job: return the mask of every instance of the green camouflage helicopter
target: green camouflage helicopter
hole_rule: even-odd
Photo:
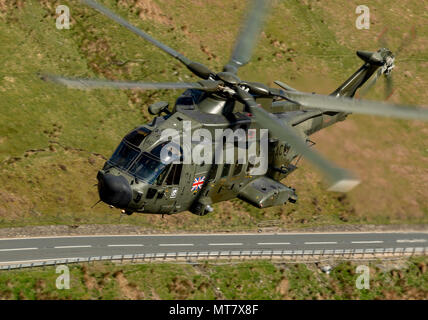
[[[346,192],[358,184],[359,180],[347,171],[332,164],[311,148],[310,135],[339,121],[343,121],[350,113],[385,116],[414,120],[428,120],[428,110],[414,106],[404,106],[354,99],[357,90],[370,78],[375,80],[381,75],[389,76],[394,66],[394,55],[385,47],[375,52],[357,51],[357,56],[363,60],[363,65],[330,95],[324,95],[300,92],[279,81],[274,82],[281,88],[271,88],[264,84],[240,80],[237,75],[238,68],[248,63],[269,8],[269,1],[254,0],[236,43],[230,59],[221,72],[216,73],[202,64],[191,60],[132,25],[106,8],[92,0],[81,1],[159,48],[185,65],[192,73],[201,78],[199,82],[179,82],[157,83],[80,79],[43,74],[42,79],[79,89],[106,88],[151,90],[156,89],[187,89],[176,101],[170,112],[167,102],[159,102],[149,106],[149,112],[156,116],[152,122],[138,127],[125,136],[114,153],[97,175],[100,200],[129,214],[134,212],[158,214],[172,214],[188,210],[197,215],[204,215],[213,210],[212,204],[238,198],[260,208],[297,202],[296,190],[279,182],[296,169],[297,160],[302,156],[320,170],[327,177],[330,191]],[[182,146],[180,142],[197,130],[202,130],[213,138],[216,131],[229,132],[216,137],[215,141],[202,143],[205,153],[210,156],[199,163],[184,161],[184,155],[194,152],[199,145],[196,140]],[[252,149],[266,165],[265,169],[258,172],[254,162],[240,158],[240,151]],[[235,156],[231,161],[213,161],[218,154],[223,155],[229,151]],[[175,130],[167,141],[161,137],[169,129]],[[268,137],[258,134],[263,128],[268,130]],[[186,132],[186,125],[191,125],[190,132]],[[266,142],[266,148],[262,149],[262,141]]]

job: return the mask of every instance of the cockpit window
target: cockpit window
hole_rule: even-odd
[[[182,154],[181,149],[179,145],[169,141],[162,143],[157,146],[150,152],[145,152],[141,153],[139,149],[129,144],[128,140],[124,139],[107,163],[123,170],[128,170],[129,173],[150,184],[156,183],[161,184],[164,179],[168,171],[167,166],[173,163],[177,160],[181,160]],[[181,172],[177,172],[172,178],[173,182],[179,181],[179,177]]]
[[[129,172],[134,175],[138,178],[150,184],[156,183],[161,184],[167,171],[166,167],[173,162],[180,159],[181,155],[180,148],[179,146],[173,143],[168,141],[161,144],[155,147],[150,153],[146,152],[142,153],[130,168]],[[166,152],[162,152],[163,149]],[[177,178],[172,179],[176,180]]]
[[[126,169],[131,163],[131,162],[135,160],[139,153],[139,151],[124,142],[121,142],[120,144],[109,160],[109,162],[118,167],[121,169]]]
[[[144,139],[151,131],[148,129],[144,127],[139,127],[128,134],[125,138],[126,141],[135,146],[139,146]]]
[[[162,163],[160,160],[156,159],[146,152],[144,152],[130,168],[129,172],[133,174],[138,178],[151,184],[155,181],[165,168],[167,164]]]
[[[194,103],[193,98],[191,97],[179,97],[176,102],[177,105],[193,105]]]
[[[197,104],[204,95],[205,93],[202,91],[195,89],[187,89],[176,101],[176,105],[192,105]]]
[[[172,162],[177,160],[181,160],[182,154],[181,149],[179,145],[173,142],[168,141],[160,144],[153,148],[151,152],[150,153],[161,160],[162,163],[168,164]]]
[[[178,185],[180,181],[180,178],[183,164],[174,164],[172,167],[166,180],[166,184],[169,185]]]

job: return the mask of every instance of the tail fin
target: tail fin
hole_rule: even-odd
[[[358,57],[362,59],[365,63],[359,69],[331,94],[332,96],[353,97],[358,89],[376,72],[379,67],[383,67],[382,73],[386,73],[391,71],[394,66],[394,57],[391,51],[385,48],[383,48],[375,52],[357,51]]]

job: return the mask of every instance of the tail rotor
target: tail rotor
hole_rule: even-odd
[[[395,90],[394,87],[394,81],[391,73],[395,66],[394,62],[397,56],[404,50],[408,47],[411,42],[415,39],[416,35],[415,27],[412,27],[410,33],[405,36],[402,41],[400,45],[394,55],[388,49],[387,33],[388,29],[386,28],[379,34],[378,38],[378,42],[381,48],[378,52],[385,52],[384,57],[384,64],[379,69],[373,77],[360,92],[359,97],[362,98],[367,95],[376,82],[377,82],[381,75],[384,75],[384,101],[388,100],[393,94]]]

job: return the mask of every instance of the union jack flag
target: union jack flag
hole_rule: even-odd
[[[205,176],[201,176],[203,177],[195,178],[193,183],[192,186],[191,191],[195,192],[201,189],[202,189],[203,183],[204,185]]]

